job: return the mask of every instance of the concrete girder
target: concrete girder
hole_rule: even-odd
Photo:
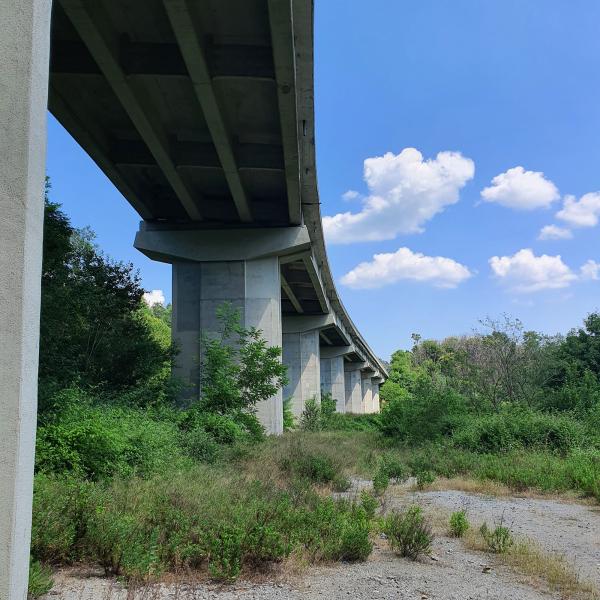
[[[189,73],[193,87],[207,123],[238,213],[242,222],[249,222],[253,220],[247,195],[241,180],[235,156],[233,150],[232,139],[216,96],[208,66],[204,49],[200,41],[201,37],[190,14],[186,0],[162,0]]]
[[[288,25],[293,22],[291,5],[291,1],[269,0],[268,4],[277,88],[281,127],[283,138],[284,156],[288,198],[289,219],[292,224],[298,224],[302,223],[301,204],[301,186],[300,182],[301,164],[301,157],[299,143],[300,136],[296,97],[297,92],[295,82],[296,73],[295,56],[295,45],[293,31]]]
[[[194,198],[197,194],[193,194],[176,168],[169,151],[168,137],[152,116],[152,108],[147,106],[147,99],[140,97],[132,88],[120,64],[118,56],[119,51],[115,36],[111,32],[108,17],[100,3],[90,5],[78,0],[58,0],[81,38],[86,44],[91,54],[126,112],[144,140],[191,220],[197,221],[202,220],[202,214]]]

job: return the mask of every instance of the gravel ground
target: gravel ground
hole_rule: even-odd
[[[65,572],[57,574],[55,587],[45,600],[197,600],[213,598],[220,600],[241,599],[318,599],[336,600],[350,598],[361,600],[373,599],[462,600],[480,599],[499,600],[535,600],[559,597],[544,590],[534,589],[508,568],[498,566],[486,555],[466,550],[458,540],[439,537],[434,542],[432,557],[415,562],[400,558],[388,550],[383,540],[377,540],[375,549],[368,562],[309,568],[302,576],[289,577],[282,582],[265,584],[240,582],[232,586],[218,586],[209,584],[165,585],[129,593],[116,581],[89,574]],[[455,491],[427,492],[404,492],[390,495],[388,507],[415,502],[427,507],[451,510],[466,509],[472,522],[478,523],[486,520],[490,526],[502,519],[514,532],[538,541],[547,551],[563,554],[578,568],[583,576],[600,584],[600,513],[598,508],[556,501],[525,498],[495,498]],[[369,482],[356,480],[347,496],[356,496],[359,490],[369,486]],[[492,566],[490,572],[483,573],[483,566]]]
[[[553,500],[522,498],[499,498],[472,494],[456,491],[441,491],[439,492],[424,492],[411,494],[415,502],[424,506],[435,506],[451,511],[465,509],[470,520],[475,523],[487,522],[489,526],[498,524],[500,520],[516,534],[525,536],[538,542],[546,551],[564,555],[584,579],[592,581],[600,588],[600,507],[561,502]]]
[[[324,599],[333,600],[351,598],[359,600],[375,599],[460,600],[488,599],[493,600],[539,600],[559,597],[545,594],[519,582],[516,576],[506,569],[494,567],[489,573],[482,573],[482,555],[464,551],[458,541],[441,538],[435,542],[433,555],[439,557],[436,562],[428,558],[418,562],[401,559],[384,549],[377,548],[368,562],[357,564],[347,564],[309,569],[304,576],[292,582],[273,584],[260,584],[240,583],[227,587],[203,584],[184,586],[164,586],[148,589],[129,595],[117,582],[97,577],[80,578],[64,574],[58,577],[56,591],[46,598],[65,600],[200,600],[208,599],[229,600]]]

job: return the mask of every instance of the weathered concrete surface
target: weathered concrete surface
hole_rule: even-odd
[[[0,598],[8,600],[25,600],[27,593],[37,394],[40,292],[43,226],[43,189],[45,168],[47,81],[49,52],[50,0],[3,0],[0,4],[0,139],[2,146],[0,159],[0,337]]]
[[[345,379],[344,374],[344,360],[343,355],[331,358],[321,358],[321,389],[322,393],[329,393],[336,402],[336,412],[345,413],[346,409]]]
[[[184,393],[185,398],[197,397],[199,393],[201,356],[201,336],[217,336],[222,328],[216,312],[226,302],[239,311],[244,327],[256,327],[262,331],[263,338],[272,346],[282,346],[280,296],[279,261],[276,256],[256,260],[200,263],[190,262],[173,262],[173,340],[180,352],[175,362],[174,375],[189,384]],[[263,425],[269,433],[281,433],[283,428],[282,397],[280,390],[274,397],[257,405],[257,414]]]
[[[380,413],[380,384],[373,379],[372,382],[372,401],[373,413]]]
[[[307,401],[313,398],[319,403],[321,398],[321,382],[319,344],[319,331],[315,329],[299,333],[283,333],[283,362],[288,368],[288,376],[289,382],[283,391],[283,398],[292,398],[292,410],[295,417],[299,418],[304,410]]]
[[[351,362],[350,365],[345,365],[345,391],[346,397],[345,408],[346,408],[345,412],[356,414],[362,414],[363,410],[362,398],[363,400],[361,372],[359,367],[355,367]]]
[[[362,373],[362,391],[363,397],[362,401],[363,411],[366,415],[374,412],[373,407],[372,383],[371,379],[373,374],[366,372],[368,373]]]

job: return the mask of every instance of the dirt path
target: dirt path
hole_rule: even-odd
[[[230,586],[203,584],[160,586],[129,594],[118,582],[92,576],[84,578],[67,573],[59,574],[53,591],[46,600],[202,600],[206,599],[231,600],[319,599],[334,600],[346,599],[457,600],[540,600],[560,597],[545,590],[538,590],[523,582],[523,578],[506,567],[498,566],[491,556],[466,550],[460,541],[438,536],[434,542],[432,555],[417,562],[401,559],[388,550],[385,541],[378,539],[372,557],[365,563],[310,568],[302,576],[279,583],[260,584],[243,582]],[[584,577],[593,580],[600,586],[600,512],[598,508],[554,501],[525,498],[495,498],[455,491],[425,492],[391,491],[387,502],[389,507],[415,502],[424,506],[449,511],[466,509],[471,520],[476,523],[486,520],[491,526],[501,519],[516,533],[538,541],[547,551],[566,555]],[[349,496],[366,486],[369,482],[355,481]],[[493,567],[486,574],[482,571],[485,565]]]

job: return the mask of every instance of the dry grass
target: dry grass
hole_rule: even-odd
[[[445,478],[441,477],[436,479],[433,483],[426,486],[422,489],[418,489],[415,483],[409,487],[409,491],[461,491],[467,493],[478,494],[496,497],[527,498],[553,500],[565,503],[575,503],[587,505],[594,505],[597,503],[591,498],[583,498],[575,492],[569,491],[559,493],[555,492],[545,492],[533,489],[515,491],[515,490],[501,483],[491,480],[481,480],[464,477]]]
[[[500,563],[525,576],[529,583],[537,587],[546,587],[560,595],[561,599],[584,600],[600,600],[600,592],[594,584],[581,578],[565,556],[547,552],[540,547],[537,543],[527,538],[519,537],[507,552],[493,555]],[[467,549],[484,552],[488,552],[488,546],[477,528],[472,527],[463,538],[463,543]]]

